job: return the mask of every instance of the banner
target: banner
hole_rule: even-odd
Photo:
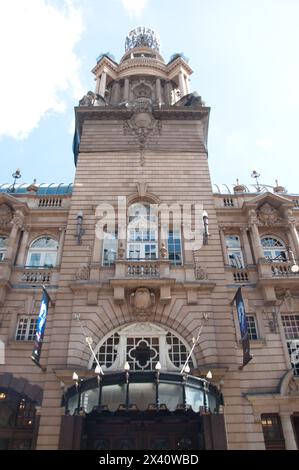
[[[248,331],[248,327],[246,315],[245,307],[241,291],[241,287],[239,287],[236,293],[233,302],[235,299],[236,305],[241,335],[241,339],[243,350],[243,363],[242,368],[253,358],[250,354],[250,347]]]
[[[48,307],[50,300],[50,298],[44,286],[43,287],[43,293],[38,316],[36,333],[34,346],[31,358],[38,366],[40,366],[39,362],[40,358],[43,339],[45,330],[46,322],[48,311]]]

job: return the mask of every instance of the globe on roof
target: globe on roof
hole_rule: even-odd
[[[125,50],[143,46],[149,47],[159,52],[160,44],[160,38],[158,34],[153,30],[149,28],[143,27],[145,26],[141,26],[134,29],[129,32],[126,38],[125,45]]]

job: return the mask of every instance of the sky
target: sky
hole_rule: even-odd
[[[12,182],[12,173],[20,167],[22,176],[20,183],[31,183],[35,177],[38,183],[72,183],[75,170],[72,152],[72,142],[74,127],[74,107],[88,90],[94,90],[95,84],[91,71],[100,53],[110,52],[118,62],[124,53],[124,44],[127,33],[136,26],[143,25],[158,31],[161,39],[161,52],[167,63],[173,53],[184,52],[194,73],[191,77],[191,91],[196,91],[211,109],[209,132],[209,162],[212,180],[225,193],[224,183],[231,188],[237,179],[248,186],[254,182],[250,175],[254,169],[260,174],[259,182],[274,187],[276,178],[291,194],[299,192],[298,172],[299,46],[299,0],[50,0],[0,0],[0,55],[1,59],[0,86],[0,183]]]

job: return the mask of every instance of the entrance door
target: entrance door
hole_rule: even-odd
[[[299,415],[293,415],[292,418],[293,428],[296,441],[297,447],[299,450]]]
[[[190,449],[195,450],[203,448],[202,441],[201,421],[199,416],[165,416],[158,415],[154,412],[155,416],[151,417],[152,412],[137,413],[138,416],[130,416],[126,413],[124,417],[118,416],[100,417],[92,418],[91,416],[87,418],[86,426],[85,443],[84,448],[98,450],[134,450],[138,449],[147,450],[185,450]]]

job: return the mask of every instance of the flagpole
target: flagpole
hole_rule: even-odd
[[[195,347],[198,343],[203,327],[208,318],[208,314],[206,313],[203,314],[203,318],[197,337],[194,339],[193,344],[193,345],[187,358],[180,372],[182,374],[183,374],[186,367],[192,354]]]
[[[75,318],[79,323],[81,330],[86,342],[87,343],[97,365],[100,369],[103,376],[104,374],[104,373],[101,366],[91,345],[93,341],[91,337],[87,336],[86,332],[82,323],[80,319],[80,314],[75,314]]]

